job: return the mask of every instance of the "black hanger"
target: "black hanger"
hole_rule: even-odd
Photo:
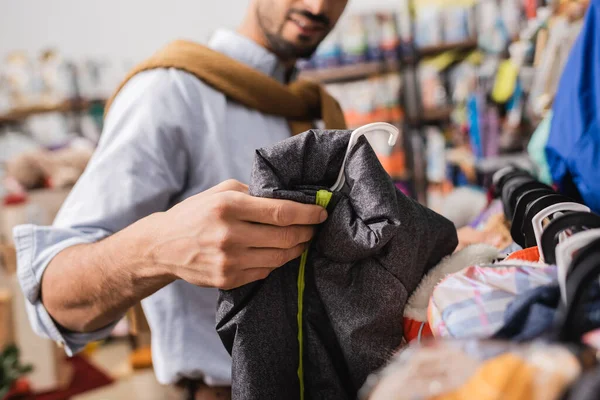
[[[513,217],[514,219],[514,214],[517,202],[520,196],[529,191],[535,189],[545,189],[550,193],[548,194],[556,193],[552,188],[540,182],[534,180],[532,181],[526,182],[517,186],[512,192],[509,197],[509,202],[510,206],[513,211]]]
[[[600,239],[597,239],[578,251],[571,264],[570,273],[566,282],[566,304],[561,303],[557,313],[558,340],[562,342],[579,343],[582,335],[586,333],[581,316],[585,302],[588,289],[594,282],[598,282],[598,277],[600,274]]]
[[[533,217],[540,212],[551,205],[568,202],[576,202],[568,197],[556,193],[554,194],[549,194],[541,197],[529,204],[526,208],[521,224],[521,230],[524,236],[525,246],[530,247],[537,245],[534,230],[532,223]]]
[[[591,229],[595,229],[600,228],[600,216],[589,212],[576,211],[570,212],[552,220],[545,228],[542,234],[541,241],[541,246],[545,262],[549,264],[556,264],[556,256],[555,251],[558,240],[558,235],[568,228]]]
[[[556,193],[551,187],[540,182],[536,181],[523,183],[512,192],[508,201],[513,210],[512,221],[510,230],[510,234],[515,242],[524,247],[525,238],[521,230],[523,219],[528,205],[543,196]]]
[[[530,176],[519,175],[511,178],[503,185],[501,198],[505,215],[508,220],[512,220],[512,216],[514,215],[514,204],[511,200],[513,192],[519,187],[524,184],[530,182],[536,182],[535,179]]]
[[[530,183],[526,183],[516,190],[515,193],[520,192],[517,198],[512,220],[511,231],[510,229],[512,239],[522,247],[525,247],[524,236],[521,229],[523,217],[524,217],[527,206],[531,203],[544,195],[555,193],[550,187],[542,187],[534,186],[532,189]]]
[[[503,186],[507,181],[516,176],[531,176],[528,172],[517,167],[512,165],[502,169],[498,171],[493,175],[492,182],[495,197],[500,197],[502,193]]]

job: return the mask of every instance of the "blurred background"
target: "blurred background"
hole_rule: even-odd
[[[471,220],[486,206],[486,192],[492,172],[514,163],[536,172],[541,180],[551,184],[549,172],[544,169],[544,140],[549,131],[548,112],[569,50],[580,29],[587,2],[571,0],[350,0],[348,9],[333,33],[324,41],[312,59],[299,62],[300,77],[322,82],[340,103],[351,128],[379,120],[393,123],[401,129],[402,139],[390,150],[383,135],[369,138],[382,163],[402,191],[452,219],[458,227]],[[19,350],[19,363],[0,363],[0,377],[19,375],[29,364],[34,369],[22,383],[45,399],[166,398],[152,375],[149,348],[150,333],[141,316],[124,319],[108,342],[91,345],[82,356],[66,361],[54,343],[35,336],[29,326],[15,275],[16,268],[11,228],[21,223],[50,224],[66,195],[83,170],[101,134],[104,103],[130,68],[173,39],[182,38],[205,42],[216,28],[235,28],[243,16],[247,0],[193,1],[154,1],[0,0],[0,349],[8,348],[1,356],[5,360],[17,359],[13,343]]]

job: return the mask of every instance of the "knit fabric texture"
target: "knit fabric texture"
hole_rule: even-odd
[[[369,374],[382,367],[401,343],[403,335],[403,311],[408,298],[428,270],[457,247],[456,230],[451,222],[401,193],[384,170],[367,140],[362,136],[351,150],[345,166],[346,185],[343,189],[334,193],[328,207],[329,218],[319,228],[310,248],[306,265],[303,321],[305,399],[354,399]],[[232,389],[233,399],[296,399],[300,397],[298,367],[297,283],[299,264],[298,258],[272,272],[267,279],[220,293],[217,315],[217,330],[233,361]],[[332,131],[310,130],[267,148],[257,150],[249,192],[255,196],[290,200],[314,204],[317,190],[328,189],[336,181],[352,131]]]

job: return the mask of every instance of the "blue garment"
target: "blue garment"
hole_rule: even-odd
[[[62,344],[69,355],[81,350],[89,341],[102,339],[109,335],[112,325],[93,333],[75,333],[64,330],[51,319],[40,298],[41,279],[47,265],[54,256],[69,246],[97,241],[122,229],[150,214],[166,210],[185,199],[229,179],[249,182],[256,149],[271,145],[291,136],[285,118],[263,114],[234,102],[188,73],[173,69],[160,69],[141,73],[129,81],[116,98],[108,113],[100,143],[86,170],[71,192],[51,227],[25,225],[15,228],[14,236],[18,254],[18,276],[26,299],[30,322],[36,332]],[[231,378],[231,361],[215,330],[218,289],[199,287],[178,279],[141,302],[152,332],[152,352],[155,372],[159,383],[172,383],[181,378],[203,378],[210,385],[229,385]],[[230,31],[218,31],[209,42],[210,47],[281,81],[285,80],[285,68],[273,54],[249,39]]]
[[[552,185],[552,180],[546,154],[546,146],[550,132],[552,117],[552,113],[550,110],[540,123],[539,123],[532,136],[527,147],[527,151],[530,157],[537,167],[539,171],[538,176],[538,180],[545,184]]]
[[[544,336],[552,332],[555,326],[556,314],[561,301],[560,289],[558,285],[547,285],[538,287],[518,295],[505,311],[504,319],[505,325],[492,337],[496,339],[509,339],[515,341],[527,341]],[[588,297],[583,309],[582,321],[586,332],[600,327],[600,287],[595,283],[588,291]]]
[[[600,212],[600,127],[597,117],[600,105],[600,0],[591,0],[582,30],[573,47],[562,75],[554,102],[552,124],[546,148],[546,154],[552,177],[562,192],[577,199],[582,199],[594,212]]]

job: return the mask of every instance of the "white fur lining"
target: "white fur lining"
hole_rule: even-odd
[[[404,311],[404,316],[411,319],[422,322],[427,322],[427,309],[430,298],[436,285],[449,274],[457,272],[467,267],[492,262],[499,257],[499,252],[495,247],[485,244],[476,244],[467,247],[451,255],[446,257],[438,264],[430,270],[428,274],[424,276],[417,288],[410,297]]]

